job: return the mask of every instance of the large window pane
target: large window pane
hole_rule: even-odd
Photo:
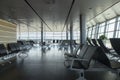
[[[99,26],[99,33],[103,33],[105,28],[105,26],[101,26],[100,28]]]
[[[106,31],[114,31],[115,25],[115,23],[110,24],[108,26],[108,30]]]
[[[91,38],[92,28],[91,26],[89,29],[88,27],[88,37]]]
[[[116,34],[116,38],[120,38],[120,17],[118,18],[117,27]]]
[[[109,38],[113,38],[114,33],[115,29],[115,22],[116,18],[113,19],[108,21],[107,20],[106,33],[106,37]]]
[[[105,27],[105,22],[101,23],[98,27],[99,27],[98,30],[98,37],[96,38],[98,38],[102,35],[104,35]]]
[[[96,28],[95,25],[92,29],[92,39],[96,38],[95,37],[95,34]]]
[[[110,32],[106,33],[107,38],[113,38],[113,33],[115,32]]]

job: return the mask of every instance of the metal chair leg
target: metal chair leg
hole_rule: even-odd
[[[86,80],[84,74],[84,70],[80,70],[79,74],[80,74],[78,79],[75,80]]]
[[[119,78],[120,76],[120,70],[118,70],[117,75]]]

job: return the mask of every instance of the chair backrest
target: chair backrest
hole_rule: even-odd
[[[8,51],[11,52],[15,52],[17,50],[15,46],[15,43],[8,43],[7,46]]]
[[[80,49],[80,45],[78,45],[73,52],[74,55],[77,55],[78,50]]]
[[[91,39],[91,40],[95,47],[96,46],[100,46],[96,43],[98,42],[94,39]]]
[[[113,48],[117,53],[118,54],[120,55],[120,39],[118,38],[110,38],[110,41]]]
[[[19,43],[14,43],[14,47],[15,46],[17,51],[20,51],[20,47]]]
[[[81,64],[85,70],[86,69],[88,68],[90,63],[94,56],[97,52],[98,47],[94,46],[88,46],[88,48],[83,57],[81,58],[86,60],[88,61],[83,61],[85,60],[81,61]]]
[[[23,45],[26,45],[28,43],[26,41],[22,41]]]
[[[72,40],[72,44],[74,45],[78,44],[76,42],[76,40]]]
[[[104,52],[109,53],[110,53],[110,52],[104,44],[102,40],[101,39],[97,39],[98,42],[100,46],[104,51]]]
[[[25,46],[18,42],[17,41],[17,46],[19,46],[20,51],[25,50],[27,48]]]
[[[23,42],[21,41],[17,41],[17,43],[21,43],[19,44],[23,45]]]
[[[7,50],[4,45],[5,44],[0,44],[0,56],[7,55]]]
[[[96,60],[110,68],[111,68],[111,64],[110,61],[106,55],[106,54],[100,46],[97,51],[97,54],[94,56],[97,58],[93,58]]]
[[[89,45],[87,44],[83,45],[83,46],[80,51],[78,55],[78,58],[82,58],[87,50]]]
[[[55,43],[55,40],[53,40],[53,43]]]
[[[87,40],[88,44],[94,46],[89,38],[87,38]]]

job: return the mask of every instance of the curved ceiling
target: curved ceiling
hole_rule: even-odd
[[[104,21],[112,18],[118,15],[120,15],[120,8],[119,10],[120,4],[120,0],[88,0],[90,1],[86,0],[81,0],[81,4],[82,2],[81,7],[81,12],[85,14],[86,14],[86,23],[87,21],[89,26],[94,25],[97,23],[100,23]],[[87,5],[84,5],[85,4]]]

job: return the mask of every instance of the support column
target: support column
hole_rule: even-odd
[[[66,29],[66,40],[68,40],[68,24],[67,22]]]
[[[41,22],[41,45],[43,45],[43,22]]]
[[[83,44],[85,44],[86,40],[86,24],[85,15],[81,14],[80,17],[80,42],[81,46]]]
[[[28,39],[26,40],[29,40],[29,25],[27,23],[28,35]]]
[[[106,33],[107,25],[107,19],[105,22],[104,34],[106,37]]]
[[[114,30],[113,38],[116,38],[116,34],[118,33],[116,33],[118,22],[118,17],[116,17],[115,25]]]
[[[20,40],[21,36],[21,32],[20,23],[19,24],[19,35],[18,39]]]
[[[36,28],[36,39],[38,42],[38,32]]]
[[[63,40],[62,37],[62,31],[61,34],[61,40]]]
[[[73,46],[72,48],[73,44],[73,21],[71,21],[70,24],[70,48],[72,54],[73,52]]]
[[[99,22],[96,26],[96,30],[95,31],[96,37],[94,38],[99,39],[99,35],[98,37],[99,33],[99,27],[100,25]]]

